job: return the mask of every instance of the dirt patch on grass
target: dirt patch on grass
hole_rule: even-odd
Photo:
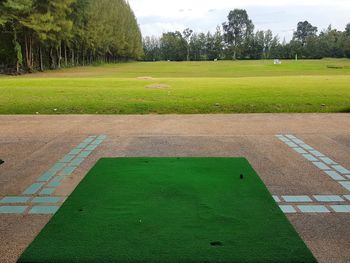
[[[153,84],[145,86],[145,88],[150,89],[165,89],[170,88],[170,86],[165,84]]]
[[[135,79],[142,80],[154,80],[154,78],[150,76],[140,76],[142,77],[138,77]]]

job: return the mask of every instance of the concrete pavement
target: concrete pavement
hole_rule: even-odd
[[[48,196],[39,194],[44,188],[49,189],[51,181],[44,181],[41,189],[29,196],[30,200],[22,204],[7,204],[8,207],[17,206],[27,206],[22,213],[0,213],[0,259],[4,262],[14,262],[51,218],[51,214],[31,213],[37,197],[59,197],[60,201],[55,204],[51,203],[46,206],[59,206],[100,157],[149,156],[211,156],[246,157],[260,176],[272,194],[282,199],[281,204],[295,206],[296,212],[287,214],[290,221],[320,262],[350,262],[350,212],[336,213],[331,206],[348,206],[350,201],[345,198],[350,195],[350,191],[339,183],[350,181],[345,171],[342,182],[335,180],[277,137],[276,135],[293,135],[345,168],[350,169],[350,114],[243,114],[241,115],[158,115],[136,116],[104,116],[98,115],[66,116],[0,116],[0,158],[6,162],[0,166],[0,200],[6,197],[22,196],[29,187],[38,183],[39,178],[68,155],[76,150],[74,157],[82,162],[64,177]],[[306,213],[299,209],[299,205],[314,206],[325,206],[329,213]],[[284,201],[283,196],[307,196],[313,200],[304,203]],[[330,196],[335,195],[344,200],[340,202],[318,202],[314,195]],[[107,136],[95,147],[90,148],[100,136]],[[69,169],[73,161],[66,159],[63,169]],[[78,147],[85,141],[92,143]],[[81,157],[82,152],[88,153],[85,157]]]

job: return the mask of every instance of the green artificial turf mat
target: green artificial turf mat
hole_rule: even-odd
[[[164,262],[168,263],[225,262],[316,262],[313,256],[274,201],[267,189],[246,159],[242,158],[117,158],[113,159],[100,159],[80,184],[20,258],[19,262],[85,262],[89,263],[100,262]]]

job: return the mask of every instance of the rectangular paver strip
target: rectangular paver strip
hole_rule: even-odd
[[[287,213],[295,213],[297,212],[295,208],[293,206],[289,205],[279,205],[279,206],[282,211],[282,212]]]
[[[283,199],[287,202],[312,202],[312,199],[308,196],[282,196]]]
[[[98,146],[99,145],[91,145],[85,148],[86,151],[91,151],[95,150]]]
[[[279,197],[274,195],[275,196],[272,196],[276,203],[277,202],[278,204],[278,202],[282,202],[281,201]]]
[[[35,203],[56,203],[62,200],[62,197],[36,197],[30,202]]]
[[[313,162],[313,164],[317,167],[322,170],[331,170],[331,168],[325,164],[321,162]]]
[[[74,149],[70,151],[69,155],[74,155],[78,154],[81,150],[82,149]]]
[[[91,143],[93,141],[94,141],[95,138],[90,137],[86,139],[85,138],[84,143],[90,144],[88,143]]]
[[[25,212],[25,210],[29,207],[27,206],[0,206],[0,214],[21,214]]]
[[[314,150],[313,147],[309,146],[311,145],[305,144],[300,144],[301,147],[307,150],[312,151]]]
[[[101,140],[98,139],[94,141],[90,144],[94,145],[98,145],[102,143],[103,142],[102,138]]]
[[[57,172],[63,168],[66,164],[65,163],[61,163],[59,162],[55,164],[51,169],[53,171]]]
[[[333,165],[332,168],[333,168],[339,172],[339,173],[344,174],[350,174],[350,171],[344,167],[340,165]]]
[[[100,135],[96,138],[99,140],[104,140],[108,137],[105,135]]]
[[[323,156],[325,155],[320,152],[316,150],[311,150],[310,153],[317,157],[325,157]]]
[[[340,213],[350,213],[350,205],[332,205],[331,207],[335,212]]]
[[[283,137],[279,137],[280,140],[284,142],[292,142],[287,138]]]
[[[78,158],[84,158],[88,157],[91,153],[93,151],[83,151],[79,154]]]
[[[43,195],[52,195],[55,191],[57,189],[53,188],[45,188],[38,194]]]
[[[26,189],[23,193],[25,195],[32,195],[38,192],[44,184],[45,183],[35,183],[33,184]]]
[[[29,202],[27,201],[31,198],[29,197],[17,196],[7,196],[9,197],[5,197],[0,200],[0,203],[4,203],[8,204],[15,203],[24,203]]]
[[[346,180],[346,179],[336,172],[334,171],[329,170],[331,171],[325,171],[325,173],[329,175],[333,180],[339,181]]]
[[[346,201],[343,198],[337,195],[314,195],[314,197],[317,201],[322,202],[339,202]]]
[[[298,145],[292,142],[286,142],[287,145],[292,148],[297,148],[298,146]]]
[[[339,182],[343,187],[350,191],[350,182]]]
[[[61,175],[68,176],[70,175],[75,171],[76,167],[69,166],[69,167],[64,168],[60,173]]]
[[[293,151],[294,149],[297,153],[302,154],[307,154],[307,151],[299,147],[297,148],[293,148]]]
[[[336,165],[337,163],[331,159],[327,157],[320,157],[320,160],[327,164],[328,165]]]
[[[70,154],[66,155],[61,161],[60,159],[60,162],[65,163],[67,163],[71,161],[75,156],[76,155],[68,155]]]
[[[50,170],[46,172],[36,181],[40,182],[44,182],[48,181],[53,177],[55,176],[57,172],[53,170]]]
[[[86,159],[84,158],[79,157],[75,159],[69,164],[72,166],[78,166]]]
[[[309,161],[318,161],[318,159],[313,156],[314,155],[308,154],[303,154],[303,157]]]
[[[34,206],[30,209],[29,214],[52,214],[56,213],[59,208],[59,206]]]
[[[293,143],[294,142],[298,144],[305,144],[305,142],[299,139],[293,139]]]
[[[60,182],[66,177],[62,175],[61,176],[57,176],[52,179],[51,182]]]
[[[52,186],[52,188],[56,188],[60,186],[61,182],[50,182],[47,186],[51,188]]]
[[[81,143],[75,148],[77,149],[81,149],[85,148],[88,144],[89,143]]]
[[[301,212],[306,213],[327,213],[331,212],[324,206],[320,205],[298,205],[298,209],[299,208]]]

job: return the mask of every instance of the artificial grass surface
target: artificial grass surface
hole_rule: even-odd
[[[118,158],[116,159],[101,159],[88,174],[21,257],[19,262],[90,262],[165,262],[169,263],[186,262],[232,262],[317,262],[276,204],[260,179],[246,160],[242,158]],[[245,176],[240,180],[240,173]]]

